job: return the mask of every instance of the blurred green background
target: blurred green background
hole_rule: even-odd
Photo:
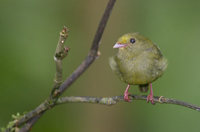
[[[53,60],[53,56],[58,39],[59,34],[64,24],[70,28],[70,34],[66,43],[71,49],[69,55],[64,61],[64,74],[65,78],[70,75],[86,56],[88,52],[98,24],[108,0],[41,0],[0,0],[0,127],[5,126],[11,119],[11,115],[20,112],[28,111],[34,108],[48,96],[53,85],[53,80],[55,72],[55,65]],[[150,38],[160,47],[163,53],[169,59],[169,66],[163,77],[153,83],[154,90],[154,94],[170,97],[200,105],[200,69],[200,45],[199,41],[200,29],[200,1],[194,0],[128,0],[124,1],[117,1],[110,18],[103,36],[100,47],[101,56],[65,93],[65,95],[72,96],[110,96],[121,95],[125,89],[126,85],[118,79],[116,75],[112,72],[108,64],[108,58],[116,52],[111,48],[118,37],[127,32],[138,32]],[[33,132],[61,132],[65,131],[98,132],[108,132],[112,131],[119,132],[123,131],[146,132],[160,132],[179,131],[184,132],[200,130],[200,114],[196,111],[173,105],[162,105],[158,104],[154,106],[143,101],[135,101],[132,103],[123,103],[110,107],[92,104],[67,104],[59,106],[45,113],[32,129]],[[137,94],[141,94],[137,88],[132,86],[131,93]]]

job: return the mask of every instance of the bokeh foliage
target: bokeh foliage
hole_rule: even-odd
[[[11,119],[11,115],[20,112],[29,111],[35,107],[48,96],[53,85],[53,80],[55,72],[55,65],[53,61],[53,56],[60,31],[64,24],[70,28],[70,35],[66,43],[71,49],[69,55],[64,61],[63,69],[66,77],[77,67],[87,54],[99,20],[104,10],[107,0],[96,1],[91,0],[12,0],[0,0],[0,105],[0,127],[5,126]],[[160,47],[163,53],[169,59],[169,66],[163,77],[153,83],[154,91],[155,95],[161,95],[178,99],[200,105],[199,99],[200,83],[200,51],[199,37],[200,31],[200,1],[190,0],[171,0],[167,1],[163,0],[133,0],[122,1],[118,0],[115,6],[102,39],[100,50],[102,54],[100,58],[66,91],[65,95],[111,96],[123,94],[126,85],[117,78],[111,70],[108,64],[108,58],[116,52],[111,48],[118,37],[127,32],[138,32],[150,38]],[[86,132],[91,131],[99,132],[106,131],[136,131],[144,132],[148,131],[159,132],[180,131],[184,132],[200,130],[199,121],[200,116],[198,112],[177,106],[171,105],[157,105],[153,106],[142,101],[136,101],[131,104],[125,103],[110,107],[98,105],[84,104],[68,104],[57,107],[46,113],[38,122],[34,127],[32,131],[42,132],[78,131]],[[137,88],[133,87],[129,92],[140,94]]]

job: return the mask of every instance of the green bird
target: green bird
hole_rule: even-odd
[[[127,33],[118,39],[117,43],[113,46],[113,48],[117,48],[119,49],[116,55],[109,60],[111,68],[118,76],[122,81],[128,84],[128,85],[124,93],[124,100],[130,102],[128,90],[131,84],[132,85],[138,85],[140,90],[140,91],[145,92],[149,91],[148,90],[149,85],[150,87],[150,93],[147,97],[147,102],[151,101],[152,105],[153,103],[154,105],[153,96],[152,82],[159,78],[163,73],[167,67],[167,60],[162,54],[159,48],[152,41],[138,33]]]

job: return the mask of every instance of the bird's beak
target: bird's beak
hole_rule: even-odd
[[[128,45],[126,44],[117,43],[112,47],[115,48],[119,48],[126,47]]]

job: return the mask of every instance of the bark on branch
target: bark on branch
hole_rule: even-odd
[[[68,103],[90,103],[97,104],[108,105],[108,106],[117,104],[119,102],[125,102],[123,96],[104,97],[99,97],[81,96],[74,96],[70,97],[62,97],[57,100],[56,105]],[[185,107],[198,111],[200,111],[200,107],[186,102],[170,98],[168,98],[161,96],[154,96],[154,101],[155,103],[164,104],[172,104],[181,106]],[[135,100],[141,100],[145,101],[147,100],[147,96],[145,95],[130,95],[132,103],[133,101],[133,104]]]

